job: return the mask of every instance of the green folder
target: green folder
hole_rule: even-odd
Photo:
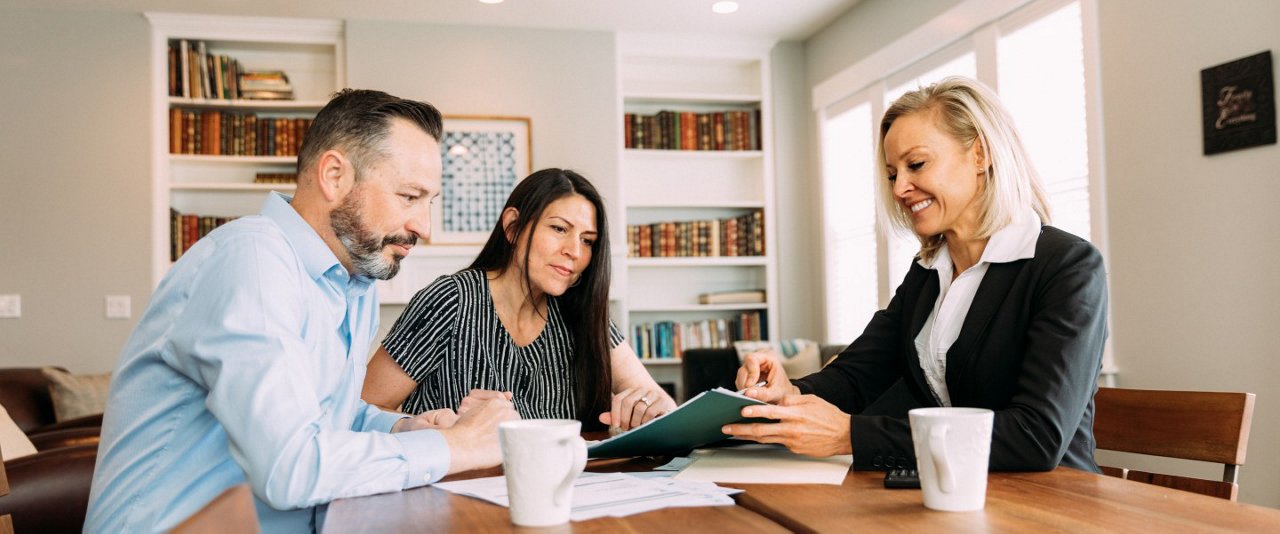
[[[654,419],[629,431],[596,443],[588,447],[588,457],[593,458],[605,458],[678,454],[729,438],[721,430],[722,425],[743,422],[771,423],[776,421],[760,418],[743,418],[740,411],[744,406],[765,404],[765,403],[722,388],[717,388],[699,394],[669,413]]]

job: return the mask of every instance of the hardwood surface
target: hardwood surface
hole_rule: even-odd
[[[842,486],[804,485],[752,485],[726,484],[747,490],[736,497],[740,506],[757,512],[796,532],[848,531],[939,532],[1038,532],[1055,531],[1078,532],[1096,531],[1165,532],[1214,531],[1280,532],[1280,510],[1232,502],[1197,494],[1060,467],[1048,473],[990,473],[985,510],[974,512],[938,512],[924,508],[920,490],[884,490],[882,472],[851,472]]]
[[[824,532],[856,530],[860,532],[1079,532],[1102,531],[1165,532],[1211,531],[1280,532],[1280,510],[1238,503],[1177,490],[1065,468],[1045,473],[991,473],[985,509],[977,512],[939,512],[925,509],[920,490],[890,490],[883,488],[882,472],[850,472],[843,485],[786,485],[726,484],[747,490],[736,497],[739,506],[665,509],[621,518],[603,518],[550,529],[518,529],[511,524],[506,508],[429,487],[368,497],[335,501],[328,510],[325,532],[471,532],[475,531],[634,532]],[[592,471],[630,471],[650,468],[658,463],[636,460],[593,463]],[[473,473],[456,479],[498,475],[497,469]]]
[[[559,527],[541,528],[519,528],[511,523],[508,509],[478,499],[457,495],[429,486],[399,492],[334,501],[327,511],[324,527],[326,533],[495,532],[572,532],[576,533],[651,532],[671,532],[675,529],[681,532],[788,532],[783,527],[741,506],[728,506],[685,508],[670,508],[617,518],[608,517],[570,523]],[[588,470],[598,472],[622,472],[650,470],[670,459],[592,460],[588,465]],[[459,480],[501,475],[501,469],[495,468],[448,477],[444,480]]]

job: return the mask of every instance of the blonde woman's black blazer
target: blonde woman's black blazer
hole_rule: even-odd
[[[1107,293],[1102,255],[1088,242],[1056,228],[1043,226],[1032,259],[990,264],[955,342],[947,353],[946,380],[953,406],[990,408],[995,412],[990,469],[1002,471],[1046,471],[1061,465],[1097,472],[1092,427],[1095,391],[1107,332]],[[910,408],[937,406],[924,377],[914,343],[940,294],[937,273],[914,263],[887,308],[876,313],[864,331],[836,360],[819,372],[794,381],[802,393],[815,394],[852,415],[850,428],[855,469],[880,469],[901,465],[914,465],[915,457],[906,412]]]

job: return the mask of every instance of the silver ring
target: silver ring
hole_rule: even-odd
[[[646,397],[642,397],[639,402],[643,402],[646,406],[650,406],[651,404],[650,400]]]

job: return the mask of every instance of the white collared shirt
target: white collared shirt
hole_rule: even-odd
[[[932,311],[914,342],[921,367],[936,399],[943,406],[952,406],[946,382],[947,352],[958,337],[974,298],[991,263],[1005,263],[1034,257],[1036,244],[1041,230],[1041,221],[1035,212],[1029,208],[1016,217],[1014,222],[991,236],[979,261],[952,280],[953,263],[947,245],[943,244],[930,262],[917,261],[923,268],[936,270],[939,278],[939,294]]]

